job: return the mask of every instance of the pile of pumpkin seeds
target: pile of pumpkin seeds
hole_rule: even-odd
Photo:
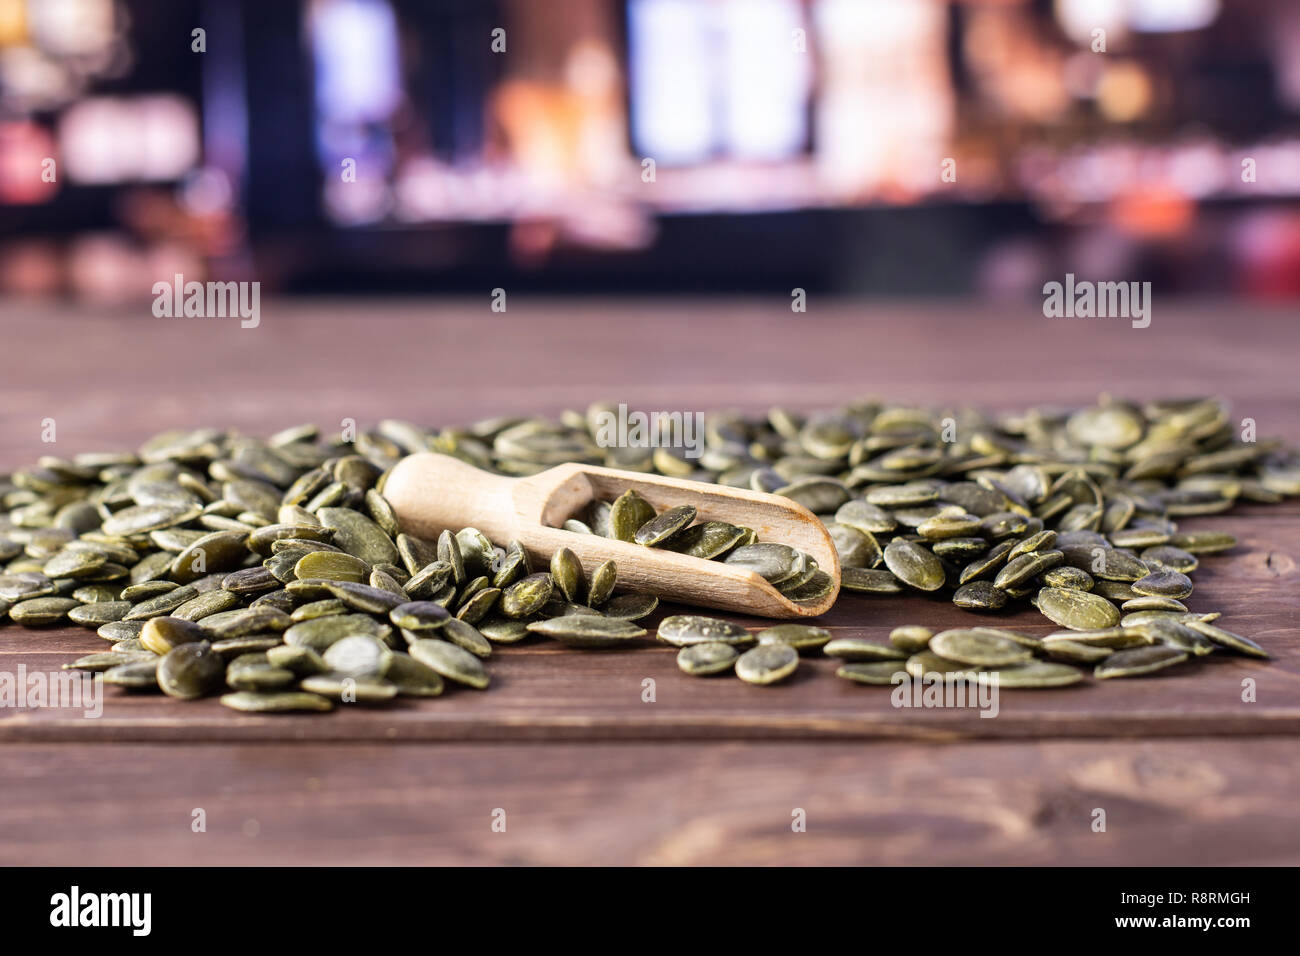
[[[654,595],[617,594],[613,562],[587,576],[567,548],[537,570],[517,542],[491,542],[471,527],[429,543],[404,534],[382,493],[385,474],[406,454],[435,450],[502,474],[526,475],[572,460],[785,494],[825,522],[843,563],[842,593],[951,592],[955,605],[991,613],[1028,601],[1065,631],[1039,639],[993,627],[934,635],[915,627],[885,646],[841,639],[809,625],[782,625],[753,634],[730,622],[691,616],[665,618],[657,636],[680,646],[679,665],[693,675],[732,672],[753,684],[781,681],[815,648],[846,661],[839,673],[854,680],[923,667],[999,672],[1004,686],[1058,686],[1075,664],[1091,664],[1098,678],[1144,674],[1217,649],[1266,657],[1254,642],[1216,626],[1217,614],[1191,612],[1185,605],[1200,558],[1233,548],[1230,534],[1180,529],[1178,519],[1225,512],[1239,501],[1272,503],[1300,493],[1300,453],[1273,440],[1241,441],[1221,399],[1194,399],[1136,404],[1103,397],[1095,407],[998,415],[863,402],[806,417],[778,408],[762,419],[720,412],[705,417],[705,447],[698,459],[666,446],[603,448],[594,439],[600,406],[552,419],[498,419],[437,431],[390,419],[346,442],[305,424],[261,440],[216,428],[160,434],[134,452],[46,456],[35,467],[0,477],[0,619],[35,628],[71,622],[95,631],[112,646],[67,666],[103,673],[108,683],[186,698],[222,693],[227,706],[252,711],[325,710],[336,700],[366,702],[439,694],[447,683],[482,689],[492,648],[538,634],[581,648],[631,647],[647,634],[636,622],[656,610]],[[702,556],[748,563],[792,597],[806,599],[831,583],[810,558],[779,543],[754,541],[750,530],[695,520],[690,507],[658,514],[627,495],[596,504],[569,529],[623,537]]]
[[[574,553],[562,548],[537,572],[519,543],[494,544],[474,528],[445,532],[433,543],[404,534],[381,489],[387,469],[415,448],[372,433],[365,444],[320,443],[317,429],[303,425],[262,441],[216,431],[161,434],[134,453],[46,457],[35,467],[0,479],[6,514],[0,518],[0,617],[29,628],[73,623],[94,631],[111,645],[64,666],[103,674],[107,684],[188,699],[220,694],[223,703],[237,710],[264,712],[330,710],[334,701],[378,703],[400,696],[436,697],[448,683],[483,690],[490,681],[485,662],[496,645],[517,642],[533,631],[582,648],[645,636],[635,621],[652,613],[659,602],[651,595],[617,594],[617,567],[609,561],[587,577]]]
[[[697,509],[689,504],[672,507],[660,513],[635,489],[628,489],[614,501],[594,500],[586,507],[583,518],[570,518],[563,523],[563,529],[578,533],[591,534],[676,552],[705,560],[714,559],[755,572],[795,603],[820,601],[833,589],[834,583],[812,556],[801,550],[779,542],[759,542],[753,529],[719,521],[695,522]]]

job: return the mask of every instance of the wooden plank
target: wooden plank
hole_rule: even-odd
[[[0,802],[0,865],[624,865],[628,864],[771,865],[1295,865],[1300,862],[1300,829],[1295,798],[1300,778],[1293,741],[1179,740],[940,743],[748,743],[416,744],[383,747],[355,744],[234,745],[11,745],[2,749],[6,782]],[[195,808],[204,810],[207,832],[192,832]],[[505,810],[506,832],[492,832],[493,813]],[[806,833],[791,830],[797,809],[806,813]],[[1105,811],[1106,832],[1091,829],[1097,808]]]
[[[370,422],[393,415],[433,424],[461,423],[488,414],[551,411],[609,397],[644,408],[818,406],[869,393],[910,401],[1020,407],[1029,399],[1065,403],[1091,401],[1101,389],[1138,398],[1205,392],[1224,394],[1267,435],[1300,440],[1300,393],[1290,366],[1300,349],[1300,327],[1283,308],[1172,304],[1141,331],[1120,322],[1051,322],[1034,308],[874,305],[819,300],[806,315],[791,315],[784,302],[614,302],[511,299],[509,314],[494,314],[482,303],[266,302],[260,328],[242,331],[236,323],[0,305],[6,336],[0,421],[0,470],[29,464],[41,454],[129,446],[164,428],[223,423],[260,434],[301,420]],[[55,711],[0,711],[0,740],[207,739],[456,739],[830,736],[875,737],[1296,733],[1300,728],[1300,598],[1295,587],[1300,499],[1184,523],[1235,532],[1243,543],[1234,555],[1206,558],[1190,606],[1224,612],[1223,625],[1258,639],[1278,655],[1274,663],[1212,658],[1152,679],[1002,695],[1001,717],[989,721],[969,711],[921,712],[890,707],[888,689],[857,687],[831,678],[832,661],[809,660],[789,685],[758,690],[732,681],[689,680],[676,671],[670,650],[655,648],[621,654],[579,654],[539,644],[503,649],[491,666],[497,687],[487,694],[463,692],[383,710],[352,708],[324,717],[257,718],[229,713],[212,700],[185,704],[113,693],[97,722]],[[973,619],[944,600],[911,595],[887,598],[846,597],[825,619],[838,634],[882,639],[898,623],[956,626]],[[10,627],[0,631],[0,667],[54,668],[76,653],[101,649],[103,643],[84,631],[26,632]],[[1042,634],[1051,628],[1032,610],[993,618]],[[58,441],[53,447],[40,441],[42,420],[56,419]],[[1244,678],[1257,680],[1258,703],[1240,701]],[[643,679],[656,680],[656,703],[641,700]]]
[[[1241,534],[1246,545],[1232,555],[1207,557],[1197,574],[1198,590],[1187,602],[1195,610],[1222,609],[1224,626],[1254,637],[1276,655],[1272,663],[1218,654],[1146,679],[1100,681],[1049,691],[1002,691],[997,718],[981,718],[975,710],[917,710],[892,707],[891,688],[864,687],[833,678],[834,660],[808,657],[795,678],[783,685],[759,689],[734,680],[688,678],[676,669],[673,649],[657,646],[623,652],[583,652],[540,641],[499,648],[489,665],[495,686],[486,693],[457,689],[435,700],[405,701],[381,709],[347,706],[329,715],[257,717],[230,712],[213,700],[183,703],[108,689],[102,718],[92,720],[58,709],[0,710],[0,740],[32,740],[431,739],[766,737],[977,737],[1274,734],[1300,732],[1300,597],[1290,543],[1300,539],[1300,518],[1271,519],[1254,508],[1250,517],[1206,522]],[[823,619],[837,636],[861,636],[884,641],[893,626],[921,622],[935,628],[968,624],[973,618],[944,599],[910,595],[871,597],[848,595]],[[0,670],[53,671],[75,654],[104,649],[104,642],[84,630],[25,631],[11,626],[0,633]],[[1030,609],[986,618],[1041,635],[1057,629]],[[1245,679],[1255,681],[1256,702],[1242,701]],[[646,678],[655,681],[655,702],[641,699]]]

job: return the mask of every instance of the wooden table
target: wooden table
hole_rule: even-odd
[[[1296,590],[1300,502],[1184,522],[1238,535],[1234,554],[1204,559],[1190,607],[1223,611],[1223,625],[1256,638],[1276,655],[1270,664],[1217,655],[1151,679],[1087,683],[1054,691],[1003,691],[996,720],[969,710],[894,709],[889,691],[835,680],[830,660],[808,659],[790,683],[768,689],[680,676],[669,648],[587,655],[540,643],[501,649],[491,661],[494,688],[372,710],[345,707],[328,716],[249,717],[218,706],[109,693],[99,720],[60,710],[0,710],[0,863],[953,863],[1299,863],[1300,599]],[[900,305],[813,301],[807,314],[791,314],[785,301],[511,301],[506,315],[482,302],[264,302],[260,328],[243,330],[234,319],[153,319],[146,307],[110,315],[13,304],[0,309],[0,470],[25,466],[41,455],[134,445],[162,428],[226,424],[257,434],[309,419],[331,428],[393,416],[441,426],[505,412],[554,412],[605,397],[645,410],[824,406],[861,396],[1015,409],[1031,402],[1086,403],[1103,391],[1134,398],[1221,393],[1265,435],[1300,440],[1300,328],[1293,309],[1157,302],[1151,327],[1137,331],[1121,320],[1046,320],[1033,306]],[[943,627],[972,620],[945,600],[846,596],[824,620],[836,634],[881,638],[901,622]],[[27,630],[0,629],[0,670],[48,670],[103,643],[84,629]],[[1035,634],[1053,629],[1031,609],[1005,619]],[[57,443],[40,441],[45,418],[56,420]],[[204,808],[208,832],[191,832],[194,809]],[[1094,809],[1106,809],[1107,832],[1092,832]],[[1242,702],[1245,679],[1255,681],[1256,702]],[[493,832],[494,811],[506,811],[506,832]],[[807,832],[790,826],[802,809]]]

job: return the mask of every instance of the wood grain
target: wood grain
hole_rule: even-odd
[[[959,744],[797,742],[469,744],[221,744],[9,745],[2,750],[6,782],[0,794],[0,864],[153,865],[805,865],[1295,865],[1300,862],[1296,801],[1300,772],[1291,740],[1234,741],[1211,738],[1173,741],[999,741]],[[195,808],[205,811],[206,833],[192,832]],[[496,810],[505,810],[506,832],[490,829]],[[1091,829],[1096,809],[1105,810],[1106,832]],[[806,833],[792,830],[795,810],[805,811]]]

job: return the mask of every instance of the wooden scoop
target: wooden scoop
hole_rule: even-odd
[[[422,452],[403,459],[388,476],[383,492],[396,511],[405,532],[432,541],[443,531],[475,527],[497,544],[518,540],[535,566],[544,565],[557,550],[566,546],[578,556],[587,576],[606,560],[616,561],[620,589],[650,593],[678,602],[777,618],[809,617],[830,609],[840,589],[840,568],[837,552],[822,523],[809,510],[784,497],[693,481],[578,464],[563,464],[532,476],[516,479],[490,474],[449,456]],[[760,541],[788,544],[808,553],[833,580],[831,592],[817,602],[794,603],[754,572],[726,564],[596,535],[567,531],[560,526],[592,500],[612,500],[632,488],[660,511],[685,503],[696,507],[698,521],[716,520],[753,528]]]

